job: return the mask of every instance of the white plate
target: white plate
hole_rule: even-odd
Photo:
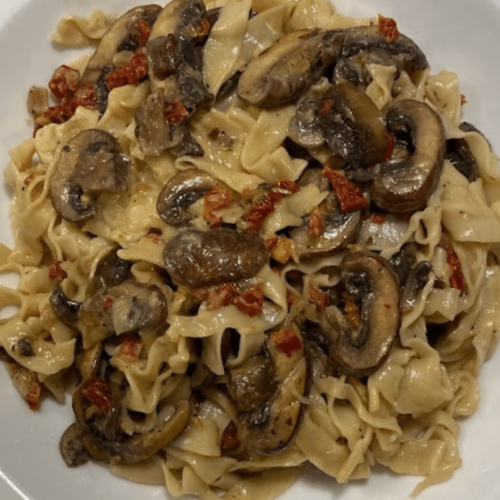
[[[500,151],[500,0],[342,0],[338,5],[348,14],[375,15],[379,12],[396,19],[402,32],[412,37],[427,55],[434,72],[444,69],[455,70],[461,77],[462,89],[469,103],[465,108],[465,118],[481,129],[491,141],[496,151]],[[0,366],[0,500],[57,500],[70,498],[74,500],[106,500],[110,498],[125,500],[147,500],[168,498],[163,488],[140,486],[115,478],[104,467],[90,465],[74,470],[66,468],[58,452],[59,437],[70,421],[70,404],[64,406],[45,400],[39,413],[30,412],[9,381],[5,368]],[[49,36],[61,15],[65,13],[89,13],[91,8],[104,5],[96,0],[1,0],[0,7],[0,166],[5,166],[8,160],[8,150],[33,132],[25,110],[27,90],[31,84],[46,85],[54,68],[73,57],[69,51],[58,52],[51,46]],[[420,495],[418,500],[468,500],[472,499],[491,500],[500,498],[500,431],[498,424],[500,412],[500,353],[485,365],[480,378],[482,399],[479,411],[471,418],[461,422],[461,449],[463,465],[449,482],[430,488]],[[406,500],[418,479],[398,476],[378,468],[369,480],[342,486],[318,474],[308,475],[283,496],[281,500],[296,500],[308,497],[318,500],[337,498],[344,500]],[[8,217],[9,198],[3,185],[0,194],[0,240],[11,245]],[[133,5],[133,0],[107,0],[105,9],[120,11]]]

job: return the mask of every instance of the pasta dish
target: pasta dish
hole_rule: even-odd
[[[114,474],[140,483],[161,484],[174,496],[192,495],[201,499],[273,499],[290,487],[307,467],[314,467],[340,483],[369,477],[377,463],[396,473],[423,476],[413,495],[433,484],[447,480],[461,464],[458,442],[460,418],[474,414],[479,402],[478,375],[497,343],[500,320],[500,170],[488,140],[475,126],[462,120],[463,95],[455,72],[432,73],[424,51],[390,18],[353,18],[340,15],[327,0],[173,0],[166,5],[140,5],[117,17],[95,10],[87,17],[68,16],[60,20],[52,41],[67,48],[94,48],[87,54],[56,69],[47,87],[31,87],[27,103],[34,122],[34,135],[13,149],[4,177],[12,192],[11,214],[14,249],[0,245],[0,270],[20,275],[18,288],[0,287],[0,306],[14,306],[14,313],[0,320],[0,351],[13,383],[33,411],[48,397],[61,401],[71,393],[74,421],[60,438],[61,459],[71,468],[93,460],[107,464]]]

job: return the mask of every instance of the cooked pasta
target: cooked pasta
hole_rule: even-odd
[[[424,477],[413,493],[449,478],[461,463],[458,444],[459,418],[474,414],[479,401],[478,378],[481,366],[494,352],[500,323],[500,172],[488,140],[474,126],[461,121],[462,96],[457,76],[449,71],[432,74],[423,51],[388,18],[364,19],[343,17],[325,0],[206,0],[174,0],[165,6],[141,5],[116,18],[95,10],[88,18],[66,17],[58,25],[53,41],[71,48],[97,45],[94,53],[56,69],[47,89],[31,88],[28,105],[35,123],[35,135],[13,149],[5,177],[13,192],[11,216],[15,248],[0,247],[0,269],[20,275],[18,288],[0,287],[0,305],[13,305],[17,311],[0,321],[0,344],[12,381],[34,411],[47,393],[59,400],[71,392],[75,420],[61,438],[61,456],[71,468],[93,460],[107,463],[114,474],[136,482],[165,485],[171,495],[193,495],[202,499],[273,499],[291,486],[308,463],[341,483],[368,477],[377,463],[397,473]]]

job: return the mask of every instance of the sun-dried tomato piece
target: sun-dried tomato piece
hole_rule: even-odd
[[[137,335],[120,335],[121,342],[120,349],[120,354],[123,356],[138,359],[140,355],[142,349],[142,345],[141,338]]]
[[[77,90],[80,79],[80,72],[77,70],[64,65],[62,65],[54,71],[53,75],[48,85],[54,96],[58,99],[68,98]]]
[[[145,54],[139,50],[132,57],[128,63],[110,72],[105,78],[110,91],[115,88],[130,84],[135,84],[148,76],[148,62]]]
[[[34,173],[32,172],[23,180],[23,184],[27,187],[29,186],[34,178]]]
[[[251,229],[259,230],[265,218],[274,211],[276,203],[277,203],[283,199],[283,195],[275,191],[271,190],[254,203],[251,207],[249,212],[246,217],[247,220]]]
[[[182,102],[178,101],[174,101],[173,103],[167,103],[165,110],[165,115],[167,122],[173,124],[177,124],[185,118],[189,117],[189,112]]]
[[[67,274],[61,267],[59,262],[54,260],[50,265],[48,271],[48,275],[50,280],[54,280],[61,281],[66,278],[67,278]]]
[[[324,233],[325,229],[323,216],[317,207],[310,213],[308,220],[307,227],[308,225],[308,236],[320,236]]]
[[[323,311],[331,304],[331,300],[329,295],[318,287],[310,285],[307,289],[307,297],[308,301],[316,305],[318,311]]]
[[[85,82],[76,91],[73,100],[75,107],[81,106],[93,110],[98,109],[98,100],[95,85],[89,82]]]
[[[398,30],[396,21],[394,19],[385,17],[379,14],[378,19],[378,30],[386,40],[390,41],[394,41],[400,38],[400,34]]]
[[[236,298],[233,303],[240,311],[245,313],[252,317],[261,314],[264,302],[264,296],[262,290],[257,286],[245,291]]]
[[[288,238],[284,236],[279,236],[274,244],[271,249],[271,257],[276,261],[282,264],[286,263],[291,259],[293,251],[293,242]]]
[[[283,352],[287,357],[291,357],[293,352],[302,348],[302,342],[300,338],[291,330],[287,329],[278,331],[271,334],[271,340],[281,352]]]
[[[282,179],[278,179],[275,183],[275,186],[280,189],[287,191],[289,194],[293,194],[298,192],[300,188],[300,186],[294,181],[290,179],[284,178],[280,178]]]
[[[222,222],[222,218],[214,214],[215,211],[225,208],[231,205],[234,199],[233,192],[228,187],[221,184],[215,187],[204,196],[204,201],[203,218],[210,223],[210,228],[215,228],[220,226]]]
[[[386,214],[378,212],[372,212],[371,214],[370,212],[369,218],[370,222],[372,222],[376,224],[382,224],[385,222],[386,218]]]
[[[319,114],[322,116],[327,116],[330,112],[333,106],[333,102],[332,99],[326,98],[324,99],[323,99]]]
[[[341,174],[328,167],[324,167],[323,173],[331,183],[338,200],[342,212],[347,213],[367,208],[368,204],[368,201],[359,187]]]
[[[466,281],[463,272],[461,264],[459,258],[448,239],[445,237],[440,240],[439,246],[443,248],[446,252],[447,256],[447,262],[451,269],[450,286],[463,292],[466,287]]]
[[[81,391],[82,396],[93,406],[100,411],[106,410],[111,407],[114,401],[111,384],[103,380],[96,376],[93,376],[84,382]]]
[[[230,305],[238,295],[238,290],[233,283],[226,283],[221,285],[208,287],[203,287],[195,289],[192,292],[193,297],[201,302],[206,302],[206,306],[208,310],[215,310]]]
[[[145,46],[150,36],[151,31],[151,27],[145,20],[141,19],[135,22],[129,31],[130,36],[137,44],[138,48],[141,48]]]
[[[44,126],[53,123],[60,124],[65,122],[69,120],[74,114],[76,110],[77,106],[73,99],[63,99],[60,103],[47,109],[43,114],[36,118],[35,123],[40,126]]]
[[[238,447],[241,444],[237,435],[237,429],[234,423],[235,422],[231,422],[224,430],[221,437],[221,444],[220,446],[222,451],[232,450]]]

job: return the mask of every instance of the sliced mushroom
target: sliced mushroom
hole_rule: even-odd
[[[268,261],[268,251],[263,240],[260,236],[227,228],[214,230],[206,232],[191,230],[180,233],[166,244],[163,254],[166,268],[173,280],[179,284],[191,287],[196,287],[237,281],[255,276]]]
[[[343,33],[330,31],[321,33],[310,31],[296,31],[284,36],[274,45],[251,62],[243,72],[238,83],[238,93],[239,97],[251,104],[263,107],[270,107],[285,104],[292,101],[298,97],[321,77],[326,68],[336,61],[341,50],[343,37]]]
[[[317,236],[309,234],[309,226],[308,228],[309,217],[306,217],[303,225],[291,231],[290,235],[294,243],[294,247],[297,253],[301,257],[307,257],[328,252],[339,250],[345,247],[356,240],[358,234],[362,224],[361,210],[349,213],[342,213],[339,209],[329,213],[324,208],[320,208],[319,213],[321,217],[323,226],[323,233]]]
[[[364,250],[348,253],[341,264],[341,279],[348,292],[362,303],[359,324],[352,324],[336,306],[329,306],[321,319],[322,334],[331,342],[330,356],[337,371],[351,376],[360,377],[367,376],[372,373],[383,363],[389,352],[399,329],[400,320],[399,303],[399,285],[397,277],[388,262],[376,254]]]
[[[80,385],[73,394],[73,406],[77,427],[72,430],[70,436],[76,434],[78,448],[82,444],[93,459],[112,464],[129,464],[145,461],[163,448],[180,434],[188,423],[191,413],[189,401],[183,401],[177,405],[172,416],[152,430],[148,432],[130,437],[123,432],[119,424],[120,419],[122,391],[114,384],[105,381],[94,376]]]
[[[290,230],[290,236],[294,243],[294,249],[299,257],[308,257],[341,249],[355,241],[362,225],[361,211],[343,213],[339,210],[337,199],[334,193],[329,193],[325,200],[320,204],[314,212],[305,218],[302,226]],[[330,191],[330,184],[320,168],[307,168],[297,182],[302,186],[313,184],[317,186],[320,191]],[[319,219],[319,225],[317,229],[321,229],[321,234],[311,234],[310,222],[311,216]]]
[[[132,332],[141,329],[149,329],[157,327],[164,320],[166,313],[166,300],[162,291],[155,285],[148,285],[130,280],[96,294],[82,304],[79,313],[79,324],[84,334],[92,330],[96,332],[102,330],[107,333],[114,333],[119,334]]]
[[[160,193],[157,202],[157,210],[160,216],[165,223],[175,226],[180,226],[189,223],[195,216],[188,211],[189,207],[218,185],[218,180],[209,174],[197,169],[189,169],[175,175],[164,187]]]
[[[362,85],[366,83],[366,64],[377,64],[396,67],[399,71],[403,70],[410,73],[428,68],[427,59],[419,47],[408,37],[402,34],[395,40],[389,40],[379,31],[377,26],[364,26],[347,29],[343,31],[345,37],[338,65],[335,70],[334,79],[335,83],[346,81],[355,84]]]
[[[421,261],[413,267],[408,275],[401,297],[401,308],[403,313],[413,310],[415,306],[420,293],[427,283],[429,274],[432,269],[432,264],[428,261]]]
[[[81,302],[70,300],[60,288],[54,289],[49,298],[49,301],[55,314],[61,322],[71,328],[75,328],[78,320],[78,314],[81,306]]]
[[[156,454],[172,441],[184,430],[188,423],[191,413],[189,401],[182,401],[176,409],[174,414],[166,421],[148,432],[119,440],[110,442],[93,433],[89,432],[83,434],[82,440],[83,444],[91,456],[95,459],[106,463],[115,464],[132,464],[142,462]]]
[[[91,457],[82,441],[83,433],[81,428],[78,424],[74,423],[68,427],[62,436],[59,445],[60,453],[68,467],[78,467],[87,463]]]
[[[125,191],[127,187],[127,178],[130,160],[120,153],[118,142],[112,135],[101,130],[93,129],[88,129],[75,136],[62,150],[49,183],[50,196],[55,209],[65,219],[74,222],[81,222],[91,219],[96,213],[95,198],[102,192],[113,193]]]
[[[265,455],[279,452],[289,444],[299,425],[302,412],[300,397],[305,395],[308,390],[309,369],[302,336],[296,328],[276,330],[268,334],[266,344],[263,352],[249,359],[239,367],[229,371],[229,389],[235,401],[237,412],[237,431],[240,442],[250,451]]]
[[[138,47],[133,47],[133,40],[130,35],[130,31],[138,21],[146,21],[151,27],[154,23],[157,16],[162,9],[159,5],[144,5],[132,9],[127,12],[115,22],[102,38],[96,51],[90,60],[82,77],[82,82],[87,82],[96,83],[104,69],[108,66],[112,66],[113,58],[118,51],[125,50],[134,50]]]
[[[479,173],[479,167],[477,161],[470,148],[466,139],[462,138],[456,139],[448,139],[445,159],[449,160],[458,171],[471,182],[477,180]]]
[[[289,137],[296,143],[305,148],[313,148],[322,146],[325,142],[325,133],[320,121],[320,111],[323,100],[323,95],[307,94],[297,107],[296,111],[289,128]]]
[[[398,101],[389,108],[387,116],[387,126],[389,131],[395,134],[409,134],[414,148],[414,153],[400,159],[390,160],[381,166],[380,173],[375,177],[372,187],[372,196],[374,204],[387,211],[397,213],[409,212],[423,209],[427,204],[428,199],[438,185],[442,169],[446,146],[446,137],[444,127],[440,116],[425,103],[408,99]]]
[[[131,278],[131,272],[132,262],[124,260],[118,257],[117,253],[117,249],[110,252],[100,261],[93,278],[86,292],[87,297],[93,295],[99,291],[105,289],[118,285]]]
[[[48,92],[47,88],[41,87],[33,86],[29,89],[27,105],[28,110],[31,115],[35,119],[44,113],[48,109],[49,105],[49,99]]]
[[[320,118],[328,146],[336,153],[343,157],[349,163],[349,167],[354,169],[368,167],[384,160],[388,147],[388,137],[383,116],[371,99],[364,91],[347,82],[344,82],[334,86],[325,94]]]

